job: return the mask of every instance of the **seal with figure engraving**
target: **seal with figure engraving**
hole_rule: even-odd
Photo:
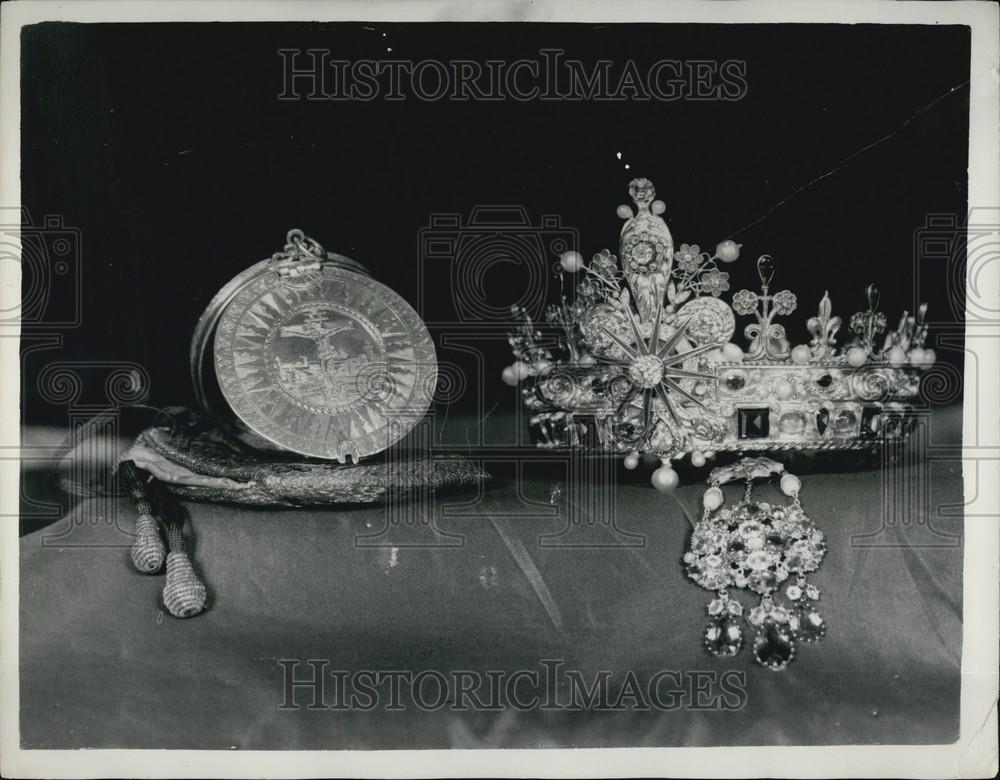
[[[244,283],[223,310],[215,328],[214,363],[219,386],[231,409],[250,429],[278,447],[306,455],[348,462],[385,450],[408,433],[429,408],[437,377],[435,351],[429,332],[419,316],[403,298],[384,285],[335,261],[313,259],[301,252],[290,261],[283,257]]]

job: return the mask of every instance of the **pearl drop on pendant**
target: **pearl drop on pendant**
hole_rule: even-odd
[[[521,380],[526,378],[532,374],[532,369],[530,365],[522,361],[518,361],[513,364],[512,368],[518,380]]]
[[[631,470],[636,469],[639,463],[639,457],[637,453],[629,453],[624,460],[624,465],[626,469]]]
[[[518,385],[518,379],[513,366],[508,366],[503,369],[501,376],[503,382],[508,385],[513,386]]]
[[[666,207],[665,203],[661,200],[657,199],[652,202],[651,206],[651,210],[654,215],[661,215],[666,211]]]
[[[692,465],[699,468],[705,465],[706,461],[705,455],[700,451],[697,450],[691,453],[690,460]]]
[[[617,207],[616,212],[618,217],[624,220],[630,219],[635,215],[631,207],[625,204],[622,204]]]
[[[658,490],[662,492],[671,492],[679,484],[679,477],[676,471],[672,468],[668,466],[661,466],[652,473],[651,480],[652,485]]]
[[[784,474],[780,481],[780,489],[786,496],[793,497],[799,493],[801,486],[801,482],[799,478],[792,474]]]

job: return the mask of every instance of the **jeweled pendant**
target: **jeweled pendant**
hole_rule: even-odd
[[[793,660],[795,653],[795,643],[791,636],[787,633],[777,624],[769,621],[758,633],[753,646],[753,653],[756,660],[759,664],[775,671],[783,670]]]
[[[722,618],[711,623],[707,626],[704,636],[704,644],[709,653],[716,657],[731,657],[735,655],[742,649],[743,641],[743,631],[739,624],[734,620],[727,618]]]
[[[732,589],[746,589],[759,595],[761,601],[744,616],[752,630],[752,651],[757,662],[773,671],[786,668],[797,652],[797,640],[812,642],[823,637],[827,625],[813,604],[820,598],[819,589],[807,581],[806,575],[819,567],[826,550],[823,534],[805,513],[799,500],[802,480],[786,471],[782,464],[765,457],[747,458],[736,464],[715,468],[709,477],[711,501],[704,501],[704,516],[695,524],[684,560],[687,576],[703,587],[717,592],[706,609],[713,622],[703,632],[703,646],[715,657],[732,657],[742,650],[745,629],[735,622],[745,614],[742,604],[728,592]],[[754,500],[751,494],[753,479],[781,475],[781,490],[793,500],[784,506]],[[743,500],[730,507],[724,507],[721,485],[739,478],[748,483]]]

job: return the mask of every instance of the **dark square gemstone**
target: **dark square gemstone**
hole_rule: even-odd
[[[877,438],[880,434],[881,412],[881,408],[877,406],[867,406],[863,408],[861,427],[860,431],[862,438]]]
[[[747,439],[766,438],[769,434],[769,408],[742,408],[738,410],[738,434],[740,439]]]

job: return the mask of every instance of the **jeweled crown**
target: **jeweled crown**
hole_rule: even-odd
[[[502,372],[505,383],[519,384],[539,446],[590,446],[625,454],[625,465],[634,469],[641,454],[652,453],[665,464],[653,475],[658,487],[670,488],[677,480],[668,462],[688,456],[696,467],[719,451],[843,450],[875,448],[886,438],[906,436],[908,413],[919,392],[921,371],[934,364],[934,352],[924,348],[926,304],[918,306],[914,315],[904,310],[895,329],[889,331],[874,284],[865,290],[866,307],[848,320],[849,340],[837,346],[843,320],[833,314],[828,293],[819,301],[817,313],[806,321],[809,342],[793,346],[781,320],[799,308],[795,293],[774,287],[775,264],[768,254],[757,259],[760,291],[739,290],[726,302],[730,275],[722,269],[739,258],[741,245],[725,239],[710,253],[688,243],[676,247],[661,214],[666,210],[648,179],[634,179],[628,189],[636,208],[620,205],[617,213],[625,220],[620,239],[620,259],[606,248],[586,262],[575,250],[562,254],[558,269],[570,291],[546,310],[546,318],[559,334],[556,357],[526,311],[514,306],[516,323],[509,340],[517,361]],[[744,347],[734,342],[738,316],[751,318],[743,328]]]

